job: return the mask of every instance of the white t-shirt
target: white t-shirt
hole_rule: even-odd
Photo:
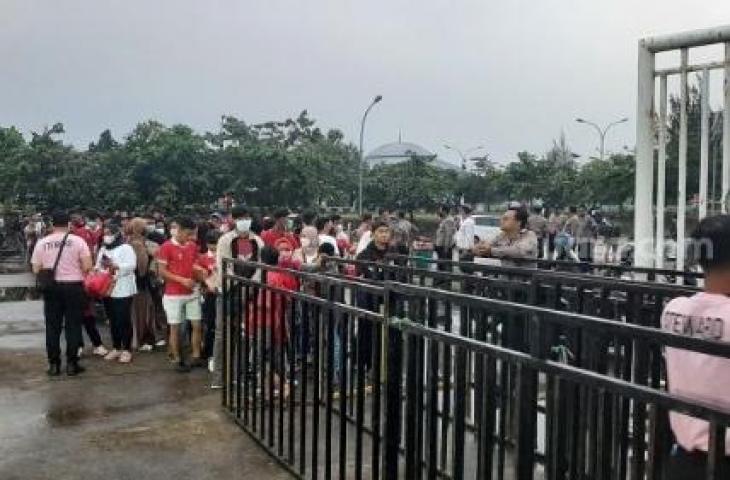
[[[456,247],[461,250],[469,250],[474,247],[475,227],[474,217],[470,216],[462,221],[455,236]]]
[[[371,240],[372,235],[370,230],[367,230],[362,234],[360,239],[359,240],[356,251],[356,255],[358,255],[367,248]]]
[[[115,274],[116,282],[111,294],[111,298],[126,298],[135,295],[137,291],[135,272],[137,264],[136,255],[131,245],[127,244],[123,244],[111,250],[102,247],[97,258],[96,269],[103,269],[103,258],[108,257],[113,265],[117,267],[116,276]]]

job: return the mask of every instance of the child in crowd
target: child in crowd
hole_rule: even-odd
[[[172,238],[163,244],[158,252],[158,262],[160,275],[165,281],[165,290],[163,298],[163,304],[170,330],[169,335],[169,342],[171,361],[176,364],[179,372],[188,372],[191,367],[202,367],[204,363],[201,357],[202,329],[201,323],[202,313],[197,289],[198,281],[206,276],[204,268],[199,265],[197,247],[194,241],[196,226],[192,219],[184,217],[179,219],[171,229]],[[190,322],[192,327],[192,336],[191,343],[192,357],[190,367],[185,363],[180,346],[180,327],[186,320]]]
[[[198,262],[205,271],[205,279],[202,285],[202,291],[203,295],[202,308],[203,326],[205,330],[203,344],[203,356],[208,359],[209,368],[212,372],[212,363],[215,334],[216,313],[216,303],[219,292],[217,286],[219,273],[216,258],[218,241],[220,237],[220,231],[213,230],[209,230],[206,235],[205,240],[207,247],[207,252],[200,255]]]

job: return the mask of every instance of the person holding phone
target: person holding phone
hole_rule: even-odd
[[[105,309],[110,320],[113,348],[104,358],[108,361],[117,361],[124,364],[132,362],[132,301],[137,292],[137,287],[135,273],[137,265],[137,257],[133,247],[125,242],[120,225],[112,223],[104,227],[102,247],[97,258],[96,269],[106,271],[114,276],[114,283],[109,297],[104,299]]]

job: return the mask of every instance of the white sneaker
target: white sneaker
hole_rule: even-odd
[[[131,363],[132,361],[132,356],[131,352],[127,351],[122,351],[119,357],[119,362],[122,363]]]
[[[111,361],[119,359],[120,356],[122,352],[119,351],[115,349],[113,349],[103,358],[107,361]]]
[[[213,373],[215,370],[215,360],[212,356],[208,361],[208,368],[209,372]]]
[[[77,353],[77,357],[80,359],[82,356],[84,351],[83,347],[79,347]]]
[[[94,348],[93,353],[93,354],[99,356],[104,357],[110,352],[102,345],[97,346],[99,347]]]
[[[143,344],[138,350],[141,352],[149,352],[153,351],[153,346],[149,344]]]
[[[159,347],[163,347],[166,346],[166,340],[162,339],[156,342],[155,346]]]

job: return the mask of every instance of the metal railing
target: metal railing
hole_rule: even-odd
[[[618,321],[579,313],[562,311],[534,304],[541,291],[540,281],[520,290],[510,281],[513,299],[484,298],[478,288],[465,293],[376,279],[367,282],[336,274],[312,274],[248,263],[248,267],[292,276],[305,285],[301,291],[283,290],[260,281],[229,273],[224,280],[225,385],[223,404],[241,426],[289,471],[299,478],[588,478],[661,478],[661,469],[672,442],[667,413],[673,409],[712,421],[708,460],[711,466],[723,459],[723,432],[730,418],[727,412],[665,393],[662,351],[666,346],[730,358],[730,346],[662,332],[640,320]],[[277,337],[276,325],[287,325],[285,341]],[[521,303],[512,301],[520,291],[525,295]],[[393,270],[397,277],[404,279],[403,270]]]
[[[648,282],[677,283],[688,286],[696,286],[698,281],[704,278],[704,273],[695,271],[682,271],[665,268],[659,268],[641,267],[629,265],[540,259],[521,259],[517,258],[508,260],[514,264],[516,269],[523,268],[534,270],[536,265],[539,270],[608,277]],[[435,265],[440,269],[444,269],[475,272],[491,272],[503,267],[481,264],[470,261],[459,261],[392,254],[388,256],[397,263],[423,269],[425,265]],[[520,270],[512,270],[516,275]]]
[[[484,297],[542,306],[556,310],[583,313],[619,321],[658,327],[662,310],[666,303],[677,296],[687,296],[699,292],[697,288],[663,283],[631,281],[612,278],[526,268],[478,265],[476,270],[466,273],[418,268],[415,263],[404,264],[395,260],[384,263],[377,263],[354,260],[330,259],[335,263],[355,269],[369,267],[377,270],[380,281],[393,281],[461,293],[469,293]],[[534,295],[527,294],[534,289]]]

